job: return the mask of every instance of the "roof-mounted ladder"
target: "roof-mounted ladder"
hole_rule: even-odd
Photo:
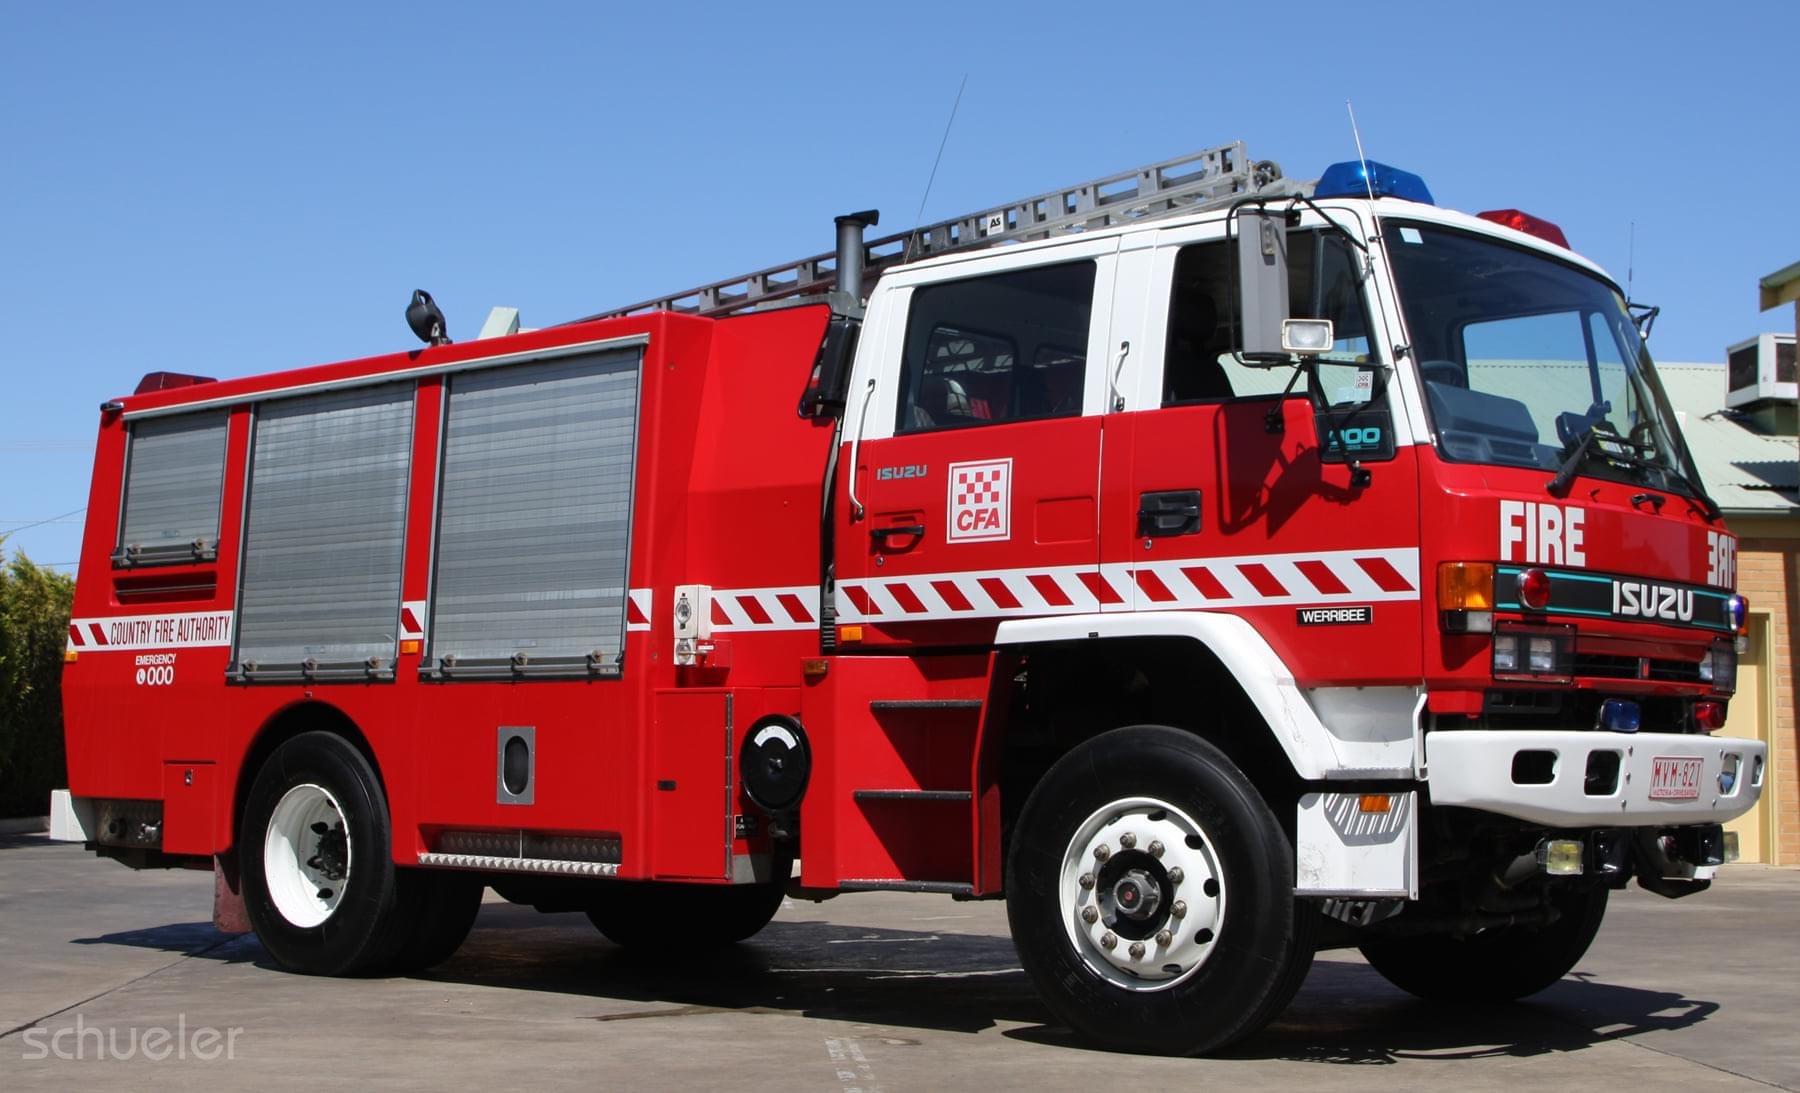
[[[1001,243],[1029,241],[1192,212],[1227,203],[1245,194],[1293,189],[1273,161],[1248,161],[1242,142],[1234,142],[869,241],[863,242],[865,275],[895,264]],[[794,296],[823,293],[834,287],[837,259],[833,251],[587,317],[581,321],[663,311],[710,317],[751,309]]]

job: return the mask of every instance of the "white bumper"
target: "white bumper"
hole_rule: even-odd
[[[94,804],[91,799],[73,797],[68,789],[57,789],[52,791],[49,817],[50,839],[62,841],[83,842],[95,841],[97,828]]]
[[[1687,734],[1620,734],[1601,731],[1439,730],[1424,737],[1432,805],[1469,807],[1554,827],[1656,826],[1723,822],[1743,814],[1758,802],[1766,774],[1766,746],[1761,742]],[[1698,794],[1691,797],[1652,797],[1656,760],[1699,760]],[[1618,777],[1594,793],[1587,784],[1591,755],[1608,752],[1618,754]],[[1736,759],[1736,778],[1722,788],[1720,774]],[[1603,757],[1596,761],[1603,771],[1612,761]]]

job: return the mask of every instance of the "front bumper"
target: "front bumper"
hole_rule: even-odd
[[[1640,733],[1624,734],[1600,731],[1440,730],[1427,734],[1424,741],[1430,799],[1434,806],[1463,806],[1557,828],[1660,826],[1725,822],[1747,812],[1760,798],[1767,770],[1766,747],[1762,742],[1693,734]],[[1697,796],[1667,799],[1651,797],[1656,759],[1700,759]],[[1736,759],[1735,777],[1722,787],[1720,775]]]

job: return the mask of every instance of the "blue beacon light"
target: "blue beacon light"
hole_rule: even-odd
[[[1376,161],[1367,161],[1365,174],[1363,162],[1346,161],[1330,165],[1317,182],[1313,196],[1317,198],[1342,197],[1368,197],[1371,189],[1376,197],[1392,197],[1430,205],[1435,204],[1428,188],[1420,176]]]

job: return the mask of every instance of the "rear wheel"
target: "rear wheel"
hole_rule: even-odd
[[[1561,916],[1547,926],[1512,926],[1486,930],[1464,936],[1439,935],[1383,942],[1362,946],[1361,953],[1384,978],[1401,989],[1427,1000],[1469,1002],[1513,1001],[1549,988],[1575,967],[1587,951],[1603,920],[1609,894],[1607,888],[1570,889],[1551,898]]]
[[[1111,731],[1078,746],[1053,765],[1028,798],[1014,832],[1006,880],[1009,922],[1023,965],[1051,1009],[1074,1029],[1109,1046],[1163,1054],[1190,1054],[1220,1048],[1257,1032],[1285,1008],[1310,967],[1318,915],[1293,898],[1293,849],[1266,803],[1227,757],[1207,742],[1172,727],[1142,726]]]
[[[391,828],[384,794],[370,762],[348,741],[328,733],[309,731],[281,744],[258,771],[248,796],[239,839],[246,910],[258,938],[273,959],[290,971],[334,976],[383,970],[398,952],[417,919],[416,903],[404,896],[391,855]]]
[[[791,864],[791,856],[777,853],[772,878],[762,883],[731,885],[680,884],[661,882],[623,882],[607,885],[587,913],[590,920],[610,941],[628,948],[655,948],[669,952],[720,947],[750,938],[770,922],[781,905]]]

